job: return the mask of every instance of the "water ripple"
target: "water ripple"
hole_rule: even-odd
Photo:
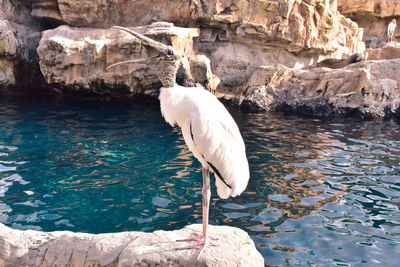
[[[68,230],[87,232],[148,231],[177,229],[187,224],[201,222],[201,167],[188,150],[178,129],[171,128],[161,119],[158,104],[146,101],[125,103],[77,102],[41,102],[3,103],[0,107],[0,216],[0,222],[19,229]],[[400,242],[400,125],[394,121],[365,122],[352,119],[327,120],[272,114],[241,114],[237,109],[231,109],[245,139],[251,172],[251,179],[247,189],[240,197],[224,200],[217,197],[214,185],[212,189],[210,223],[240,227],[249,233],[268,264],[286,266],[400,266],[398,258]]]

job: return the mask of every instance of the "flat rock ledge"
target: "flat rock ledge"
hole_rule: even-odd
[[[0,223],[0,266],[74,266],[174,266],[264,266],[264,259],[256,249],[254,243],[246,232],[238,228],[226,226],[209,226],[209,233],[219,240],[213,241],[217,246],[209,246],[203,251],[198,259],[199,253],[198,249],[182,250],[178,249],[194,242],[175,242],[178,240],[193,237],[194,232],[201,232],[201,224],[190,225],[176,231],[156,231],[152,233],[136,232],[129,232],[98,234],[77,233],[66,231],[45,232],[29,230],[15,230]]]
[[[345,116],[353,114],[365,119],[375,119],[399,115],[400,109],[400,82],[399,78],[400,68],[400,58],[384,60],[371,60],[355,63],[339,69],[333,69],[325,67],[297,69],[281,65],[269,66],[262,66],[257,69],[249,80],[240,90],[243,97],[242,105],[246,105],[253,109],[272,111],[276,110],[291,111],[299,114],[325,116]]]

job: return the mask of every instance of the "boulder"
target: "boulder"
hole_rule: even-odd
[[[38,29],[38,25],[30,14],[28,2],[20,0],[1,0],[0,5],[0,90],[3,91],[3,89],[28,88],[33,84],[37,84],[41,77],[37,62],[36,48],[40,39],[40,33]]]
[[[237,93],[241,93],[240,101],[246,100],[245,105],[249,106],[249,101],[262,110],[287,110],[303,114],[328,116],[356,114],[366,119],[383,117],[397,112],[400,104],[400,82],[398,75],[400,68],[400,58],[390,60],[375,60],[358,62],[339,69],[332,69],[324,67],[307,69],[295,69],[286,67],[282,65],[272,66],[262,66],[256,71],[245,85],[239,88]]]
[[[30,4],[31,6],[31,0],[27,1],[23,0],[0,0],[0,19],[11,21],[18,24],[30,27],[32,29],[37,30],[39,26],[34,17],[30,16],[31,9]]]
[[[26,86],[37,79],[36,75],[41,76],[38,74],[38,70],[33,62],[35,61],[35,49],[40,38],[40,33],[26,26],[15,23],[11,21],[0,19],[0,88],[9,88],[17,86],[21,87]]]
[[[8,20],[0,20],[0,81],[0,86],[5,87],[3,86],[15,85],[15,76],[14,74],[15,64],[14,60],[17,54],[17,51],[23,50],[23,45],[20,39],[16,38],[14,33]]]
[[[368,59],[372,60],[391,59],[395,59],[400,58],[400,43],[393,42],[385,44],[382,48],[373,49],[371,48],[366,50],[366,53],[368,53]]]
[[[37,50],[40,60],[40,68],[48,84],[66,87],[70,89],[82,89],[100,93],[109,93],[116,96],[118,95],[143,93],[156,95],[161,84],[157,76],[159,66],[154,61],[139,62],[135,64],[121,65],[107,69],[111,64],[132,59],[144,59],[158,54],[156,50],[143,44],[133,36],[123,31],[116,29],[72,28],[64,25],[52,30],[44,31]],[[199,30],[195,28],[184,28],[176,27],[169,23],[154,23],[148,26],[131,28],[154,39],[172,46],[184,57],[182,69],[189,68],[185,72],[190,70],[190,64],[187,57],[195,56],[193,49],[193,38],[199,35]]]
[[[209,226],[209,234],[219,239],[213,242],[218,246],[207,246],[199,256],[199,249],[188,249],[184,250],[178,249],[194,242],[177,242],[177,240],[191,238],[193,234],[201,231],[201,225],[191,225],[179,230],[171,231],[156,231],[152,233],[134,232],[128,232],[101,234],[74,233],[68,231],[44,232],[28,230],[24,231],[12,229],[0,223],[0,266],[67,266],[71,267],[96,266],[227,266],[264,266],[264,259],[256,249],[254,243],[246,232],[235,227],[221,226]]]

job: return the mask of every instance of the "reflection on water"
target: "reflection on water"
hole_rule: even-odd
[[[92,102],[54,103],[44,100],[40,102],[1,103],[0,111],[0,222],[19,229],[68,230],[89,232],[146,231],[178,229],[187,224],[201,222],[201,175],[199,165],[188,151],[178,130],[169,127],[161,118],[157,103],[149,101],[138,103],[100,103]],[[250,234],[265,259],[266,264],[288,266],[399,266],[400,240],[400,137],[400,125],[394,121],[365,122],[352,119],[337,119],[327,120],[268,114],[243,114],[232,108],[233,114],[242,132],[247,148],[251,172],[251,179],[247,189],[240,197],[224,200],[218,199],[214,187],[210,213],[211,223],[240,227]]]

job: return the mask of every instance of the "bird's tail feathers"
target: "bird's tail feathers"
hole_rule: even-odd
[[[237,182],[232,185],[228,185],[226,184],[214,173],[216,180],[217,193],[222,199],[226,199],[230,197],[235,197],[240,195],[246,188],[248,179],[249,179],[247,175],[247,177],[242,177],[242,179],[238,182]]]

